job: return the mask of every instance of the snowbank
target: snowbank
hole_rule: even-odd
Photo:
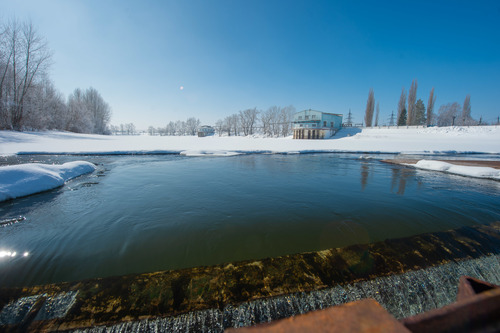
[[[500,170],[488,167],[465,166],[457,165],[452,164],[440,161],[425,160],[421,160],[414,164],[410,165],[417,168],[427,170],[439,171],[464,176],[480,178],[486,178],[491,179],[500,180]]]
[[[75,161],[58,165],[50,165],[35,163],[0,167],[0,202],[11,199],[45,191],[64,185],[66,181],[84,174],[93,172],[96,168],[94,164],[83,161]]]
[[[163,154],[187,152],[186,155],[194,156],[197,152],[204,156],[213,152],[212,156],[225,152],[224,154],[239,153],[300,153],[323,152],[378,153],[434,154],[451,153],[489,153],[500,154],[500,126],[477,126],[475,127],[387,128],[343,128],[332,138],[324,140],[295,140],[290,137],[284,138],[268,138],[232,136],[213,136],[201,138],[193,136],[111,136],[89,135],[61,132],[50,132],[23,133],[7,131],[0,131],[0,155],[29,154]]]

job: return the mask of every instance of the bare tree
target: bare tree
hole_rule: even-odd
[[[13,20],[0,27],[0,129],[13,129],[17,130],[30,129],[59,129],[85,133],[109,134],[108,127],[111,115],[110,107],[103,99],[97,90],[90,88],[85,91],[77,89],[68,98],[67,104],[63,99],[62,95],[56,90],[46,74],[51,63],[52,55],[44,38],[39,35],[31,22],[23,23]]]
[[[91,118],[92,126],[92,133],[97,134],[104,134],[108,131],[107,127],[109,123],[111,116],[111,110],[108,104],[104,100],[97,90],[91,87],[86,90],[83,96],[84,101],[87,111]]]
[[[255,125],[257,120],[257,116],[259,113],[256,108],[252,108],[254,109],[248,109],[239,112],[239,120],[245,136],[253,134]]]
[[[231,122],[231,130],[232,130],[234,135],[236,136],[239,135],[239,127],[240,125],[239,118],[238,114],[234,114],[230,116]]]
[[[8,94],[11,90],[8,84],[10,81],[8,77],[10,67],[9,67],[13,53],[13,49],[10,45],[10,25],[1,25],[0,28],[0,129],[11,129],[11,123],[10,114],[8,110]]]
[[[267,136],[271,136],[276,135],[274,134],[280,131],[276,129],[277,125],[279,116],[280,108],[276,106],[273,106],[268,108],[265,112],[262,112],[261,117],[261,121],[263,129],[263,134]]]
[[[167,124],[166,129],[166,135],[173,136],[175,135],[175,123],[172,121],[171,121]]]
[[[175,122],[175,135],[180,136],[186,135],[187,133],[187,126],[185,121],[181,121],[179,120]]]
[[[284,138],[285,137],[291,134],[292,130],[292,126],[293,116],[296,112],[296,110],[294,106],[290,105],[281,109],[279,121],[281,125],[281,134]]]
[[[231,136],[232,124],[232,116],[226,116],[224,120],[224,127],[225,131],[227,131],[228,136]]]
[[[117,135],[118,133],[119,131],[120,133],[120,126],[115,125],[111,124],[110,126],[110,130],[112,135]]]
[[[224,121],[222,120],[218,120],[215,124],[215,128],[219,135],[220,136],[222,136],[222,134],[224,131],[225,130],[224,125]]]
[[[9,95],[6,101],[12,128],[16,130],[22,130],[24,118],[24,107],[25,99],[35,83],[48,68],[52,55],[48,48],[47,42],[37,32],[31,22],[20,24],[16,20],[12,20],[9,24],[9,28],[5,30],[7,35],[8,59],[10,60],[7,64],[11,82]],[[3,81],[2,85],[7,83]]]
[[[478,123],[474,120],[471,115],[470,95],[468,94],[465,99],[464,102],[462,110],[462,125],[466,126],[475,125]]]
[[[136,131],[136,128],[134,124],[132,123],[127,123],[129,124],[125,124],[125,128],[127,135],[135,135]]]
[[[200,120],[193,117],[186,119],[186,121],[187,131],[189,135],[193,135],[193,136],[197,134],[197,131],[200,125]]]
[[[453,126],[455,125],[455,121],[461,109],[460,105],[456,102],[452,103],[450,103],[441,106],[438,112],[438,116],[437,123],[438,126]]]
[[[407,125],[415,125],[416,121],[415,107],[416,103],[417,89],[417,79],[413,80],[408,94]]]
[[[365,121],[366,127],[372,127],[372,126],[374,111],[375,102],[373,89],[371,88],[370,87],[365,113]]]
[[[84,91],[78,88],[68,97],[68,121],[67,121],[64,129],[70,131],[81,133],[109,134],[109,129],[108,127],[111,116],[111,111],[109,106],[96,89],[90,88]]]
[[[84,94],[78,87],[73,93],[69,95],[67,104],[68,106],[68,113],[69,121],[67,122],[65,130],[78,133],[91,133],[92,129],[92,125],[91,116],[88,111],[85,105]]]
[[[426,122],[427,126],[429,126],[433,124],[434,120],[434,115],[433,113],[434,105],[436,98],[434,95],[434,86],[431,90],[429,97],[427,108],[427,117]]]
[[[403,125],[406,121],[406,118],[403,121],[403,117],[406,117],[406,94],[404,87],[403,86],[402,90],[398,104],[397,115],[397,125],[399,126]]]
[[[64,99],[60,93],[55,88],[53,84],[48,78],[44,78],[41,82],[35,84],[25,98],[25,106],[24,127],[27,129],[65,129],[68,121],[68,116],[67,107]]]
[[[260,121],[262,126],[262,133],[267,136],[279,137],[280,136],[287,136],[291,134],[292,128],[293,115],[297,112],[294,106],[290,105],[285,107],[273,106],[269,107],[266,111],[262,112],[261,113]]]

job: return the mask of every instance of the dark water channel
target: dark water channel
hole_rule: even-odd
[[[20,286],[107,276],[209,265],[247,259],[255,259],[376,241],[499,221],[500,182],[468,178],[440,173],[416,170],[380,162],[386,155],[363,160],[358,154],[308,154],[304,155],[248,155],[225,158],[184,157],[176,155],[135,156],[29,156],[12,158],[8,163],[32,161],[63,163],[72,160],[85,160],[98,164],[98,172],[69,181],[63,188],[0,204],[0,220],[21,216],[27,217],[24,221],[0,226],[0,251],[17,252],[16,256],[0,256],[0,286]]]

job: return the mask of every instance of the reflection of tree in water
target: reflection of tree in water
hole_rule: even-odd
[[[362,162],[361,165],[361,179],[362,191],[364,191],[367,184],[369,175],[370,169],[369,163],[366,162]]]
[[[412,179],[415,174],[415,170],[409,168],[399,167],[394,167],[396,168],[392,168],[391,191],[392,192],[394,192],[394,190],[397,186],[397,192],[395,192],[399,195],[404,195],[406,187],[408,181]],[[420,186],[420,181],[419,184]]]
[[[399,195],[404,195],[406,190],[406,186],[411,182],[416,181],[419,188],[422,184],[422,182],[415,178],[416,171],[414,169],[405,167],[398,166],[394,166],[391,170],[392,170],[391,181],[391,192],[395,192]],[[371,162],[365,161],[361,161],[361,187],[362,191],[364,191],[368,183],[369,176],[373,172]]]

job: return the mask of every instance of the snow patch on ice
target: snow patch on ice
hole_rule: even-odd
[[[49,190],[62,186],[67,181],[81,175],[93,172],[97,168],[94,164],[83,161],[75,161],[57,165],[50,165],[37,163],[8,166],[4,166],[0,167],[0,202]]]
[[[212,150],[187,150],[189,151],[184,151],[180,152],[180,156],[181,155],[192,157],[227,157],[241,155],[241,153],[237,152],[230,151]]]
[[[491,179],[500,180],[500,170],[494,168],[488,167],[464,166],[451,164],[446,162],[429,160],[420,160],[413,166],[420,169],[428,170],[445,172],[458,175],[470,177]]]

